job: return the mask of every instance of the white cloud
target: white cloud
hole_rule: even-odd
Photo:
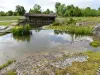
[[[37,4],[41,5],[42,9],[44,10],[48,8],[52,10],[55,10],[55,4],[56,2],[60,2],[65,4],[68,5],[72,4],[76,6],[78,6],[82,8],[88,7],[97,8],[100,6],[100,0],[95,0],[97,1],[93,0],[0,0],[0,12],[1,10],[6,11],[11,10],[15,10],[15,6],[17,5],[21,5],[24,6],[27,11],[35,5],[33,4]]]

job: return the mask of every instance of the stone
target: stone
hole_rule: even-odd
[[[9,26],[0,26],[0,30],[3,30],[7,28]]]
[[[98,36],[100,36],[100,23],[96,25],[92,32],[94,32],[92,33]]]

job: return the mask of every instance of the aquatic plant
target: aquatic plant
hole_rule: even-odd
[[[73,34],[82,34],[80,35],[84,34],[88,35],[86,34],[92,34],[92,32],[93,28],[91,27],[80,26],[80,27],[74,25],[64,26],[66,25],[60,26],[54,26],[50,25],[52,26],[45,26],[44,28],[57,30],[64,31],[66,31]]]
[[[17,75],[17,72],[15,71],[9,71],[8,70],[7,75]]]
[[[31,36],[32,35],[25,35],[21,36],[13,35],[13,37],[16,41],[29,42],[30,42]]]
[[[100,46],[100,42],[95,40],[89,44],[93,47],[99,47]]]
[[[8,66],[14,62],[17,62],[14,60],[8,60],[6,63],[0,66],[0,70]]]
[[[19,25],[21,26],[17,26],[13,28],[12,27],[12,31],[13,35],[20,35],[18,36],[25,35],[29,35],[30,33],[30,29],[32,28],[28,25],[24,25],[26,26]]]
[[[55,21],[52,25],[54,26],[58,26],[61,25],[59,22]]]
[[[66,24],[75,24],[76,22],[73,18],[69,18],[66,22],[68,23]]]

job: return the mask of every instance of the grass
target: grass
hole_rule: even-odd
[[[100,22],[100,17],[69,17],[65,18],[55,18],[58,20],[63,20],[67,19],[72,18],[75,20],[80,21],[89,21],[96,22]]]
[[[99,47],[100,46],[100,42],[95,40],[89,44],[93,47]]]
[[[25,18],[22,16],[0,16],[0,19],[1,21],[6,20],[17,20],[21,18]]]
[[[18,22],[16,21],[11,21],[7,22],[0,22],[0,26],[6,26],[12,24],[10,23]]]
[[[29,35],[30,33],[30,29],[32,28],[28,25],[24,25],[26,26],[19,25],[21,26],[17,26],[13,28],[12,27],[12,31],[13,35],[17,35],[20,36],[25,35]]]
[[[0,16],[0,26],[3,25],[3,26],[6,25],[6,26],[11,24],[12,23],[17,22],[18,19],[24,18],[24,16]]]
[[[17,75],[16,71],[10,71],[6,73],[8,74],[6,75]]]
[[[88,55],[88,57],[89,57],[87,61],[83,62],[75,62],[71,65],[73,66],[70,66],[65,69],[60,69],[56,70],[56,75],[67,75],[65,74],[69,73],[69,75],[96,75],[97,73],[98,68],[99,70],[100,62],[100,52],[89,52],[91,51],[83,53],[84,55]]]
[[[80,27],[73,25],[66,26],[64,25],[62,26],[45,26],[44,28],[57,30],[64,31],[66,31],[73,34],[84,34],[89,35],[87,34],[92,34],[92,32],[93,28],[91,27],[80,26]]]
[[[14,62],[16,61],[14,60],[8,60],[6,63],[0,66],[0,70],[1,70],[6,67],[13,63]]]

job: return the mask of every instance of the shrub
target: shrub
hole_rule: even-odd
[[[62,25],[58,22],[55,22],[51,25],[56,26]]]
[[[28,25],[24,25],[26,26],[17,26],[13,28],[12,27],[12,31],[13,35],[29,35],[30,33],[30,29],[32,28]]]
[[[70,19],[65,19],[63,25],[67,25],[76,24],[76,21],[72,18],[68,18]]]
[[[99,47],[100,46],[100,42],[95,40],[96,41],[91,42],[90,45],[94,47]]]

